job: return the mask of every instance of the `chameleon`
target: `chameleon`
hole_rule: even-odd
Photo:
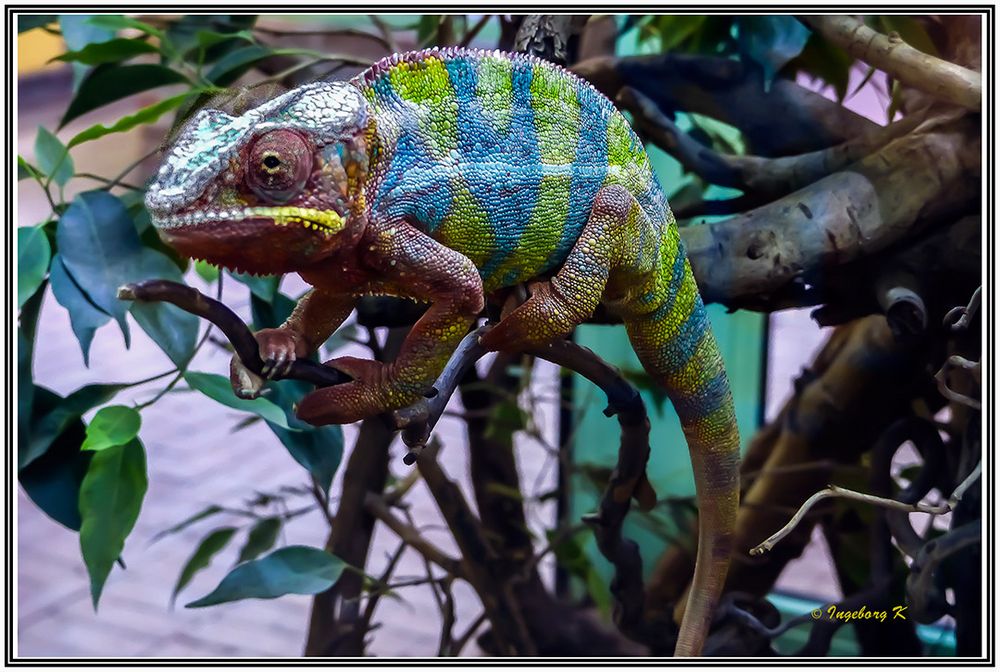
[[[349,81],[308,83],[236,114],[203,108],[180,130],[147,190],[146,205],[163,240],[185,255],[235,270],[260,274],[297,273],[311,286],[282,327],[256,332],[264,368],[259,378],[234,357],[230,375],[238,395],[253,398],[267,381],[317,349],[351,312],[358,297],[369,295],[405,296],[430,305],[408,334],[394,363],[341,356],[325,363],[351,376],[352,381],[310,392],[297,406],[297,416],[312,424],[348,423],[414,403],[432,386],[458,344],[476,322],[486,304],[521,284],[531,296],[507,311],[479,340],[486,349],[516,351],[548,344],[567,335],[601,306],[621,319],[642,366],[666,392],[679,417],[690,452],[699,511],[699,542],[694,576],[678,634],[675,656],[700,656],[722,590],[732,550],[738,501],[739,437],[729,382],[677,225],[640,139],[611,101],[571,71],[530,55],[461,48],[433,48],[386,57]]]

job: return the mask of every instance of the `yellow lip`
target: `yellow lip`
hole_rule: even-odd
[[[218,222],[231,222],[259,218],[271,219],[277,226],[299,226],[321,232],[325,235],[332,235],[343,230],[345,226],[345,219],[334,211],[288,206],[259,206],[257,207],[239,207],[205,210],[164,217],[154,216],[154,224],[162,229],[182,228],[186,226]]]

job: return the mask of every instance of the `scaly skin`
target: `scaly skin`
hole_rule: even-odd
[[[457,49],[435,49],[386,58],[350,82],[306,85],[233,118],[216,110],[201,111],[180,135],[148,193],[147,204],[164,239],[191,256],[256,273],[298,272],[313,287],[283,327],[257,333],[268,376],[286,370],[292,361],[316,349],[348,315],[356,297],[367,294],[406,296],[430,303],[391,365],[347,357],[327,362],[351,375],[355,381],[310,393],[299,405],[298,416],[312,424],[345,423],[414,403],[433,382],[482,309],[487,295],[519,283],[529,283],[533,294],[482,338],[489,349],[520,350],[565,336],[601,303],[622,318],[636,353],[651,376],[666,389],[680,417],[692,457],[700,515],[700,541],[694,578],[675,654],[699,656],[728,570],[738,498],[739,439],[728,381],[675,222],[640,141],[614,106],[589,84],[558,67],[528,56]],[[233,387],[243,396],[256,396],[263,382],[235,360],[232,369]]]

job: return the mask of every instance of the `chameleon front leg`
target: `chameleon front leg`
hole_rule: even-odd
[[[313,288],[301,298],[289,318],[278,328],[263,329],[255,333],[259,348],[259,354],[264,363],[263,378],[248,370],[236,355],[232,358],[230,368],[231,383],[237,396],[250,399],[258,397],[266,379],[286,373],[296,359],[307,356],[318,348],[343,322],[353,310],[355,298],[348,294],[335,293]]]
[[[306,396],[298,406],[297,414],[300,419],[315,425],[348,423],[414,403],[432,386],[455,349],[483,308],[484,300],[481,278],[472,261],[463,255],[442,245],[404,221],[395,221],[384,224],[372,224],[370,231],[361,242],[365,262],[380,279],[367,288],[374,293],[403,296],[430,303],[430,307],[411,329],[395,361],[388,364],[348,357],[337,358],[326,363],[354,377],[355,381],[318,390]]]

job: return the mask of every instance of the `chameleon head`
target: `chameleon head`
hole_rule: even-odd
[[[256,273],[278,273],[298,270],[346,245],[359,234],[364,220],[363,186],[368,168],[367,140],[369,117],[365,100],[357,89],[344,82],[306,84],[234,117],[216,109],[201,109],[177,136],[147,192],[146,205],[162,238],[183,254],[234,269]]]

